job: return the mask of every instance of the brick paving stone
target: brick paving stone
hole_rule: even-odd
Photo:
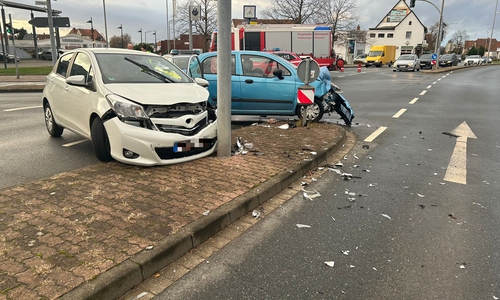
[[[281,124],[272,124],[273,128],[254,126],[233,130],[232,135],[233,145],[238,137],[255,145],[252,151],[262,152],[262,157],[251,152],[226,158],[209,157],[181,164],[149,168],[125,165],[117,162],[99,164],[60,174],[15,187],[0,189],[0,201],[3,214],[0,218],[0,288],[9,299],[51,299],[56,298],[152,245],[201,217],[206,210],[213,210],[263,183],[270,178],[303,161],[309,154],[304,148],[321,149],[339,134],[338,127],[330,124],[315,124],[307,128],[302,127],[286,130],[275,128]],[[173,280],[188,270],[184,266],[174,265],[168,271],[178,270],[166,276],[165,280]],[[238,222],[237,231],[246,230],[256,220],[246,215]]]

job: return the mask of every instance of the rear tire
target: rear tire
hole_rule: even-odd
[[[104,126],[100,118],[96,117],[92,122],[91,129],[91,139],[94,152],[96,156],[100,161],[104,162],[111,161],[112,157],[110,153],[110,146],[108,137]]]
[[[322,101],[315,97],[314,102],[311,106],[311,108],[306,108],[309,106],[300,106],[298,109],[298,114],[297,114],[301,121],[302,119],[303,121],[303,115],[307,110],[308,114],[306,117],[308,122],[318,122],[323,116],[324,112],[324,108],[322,102]]]
[[[62,135],[64,128],[60,126],[55,122],[54,118],[53,113],[49,104],[50,103],[46,103],[44,106],[45,124],[47,130],[50,136],[55,137],[59,137]]]

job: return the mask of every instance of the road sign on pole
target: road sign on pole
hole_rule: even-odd
[[[48,17],[36,17],[27,22],[36,27],[49,27],[48,22]],[[53,26],[56,27],[70,27],[70,21],[68,17],[54,17],[52,18],[53,22]]]
[[[45,1],[35,1],[35,5],[45,5],[48,3]]]

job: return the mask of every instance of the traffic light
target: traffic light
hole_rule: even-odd
[[[13,32],[12,28],[12,24],[10,23],[5,23],[6,31],[6,33],[11,34]]]
[[[417,0],[410,0],[410,6],[411,8],[415,7],[415,1]]]

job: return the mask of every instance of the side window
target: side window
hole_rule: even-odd
[[[70,61],[73,55],[72,54],[68,54],[61,57],[61,58],[59,61],[57,68],[56,73],[62,75],[60,76],[66,77]]]
[[[205,59],[202,64],[203,64],[203,73],[206,74],[217,74],[217,56],[213,56]],[[236,60],[234,55],[231,55],[231,74],[234,75],[236,74],[236,66],[235,62]]]
[[[277,69],[281,69],[283,76],[290,76],[291,74],[289,70],[285,67],[273,59],[267,57],[256,55],[241,55],[243,75],[247,76],[273,78],[274,76],[273,71]]]
[[[78,53],[76,57],[72,66],[70,76],[79,75],[83,75],[88,83],[91,79],[91,77],[89,78],[90,73],[91,69],[91,64],[90,60],[86,54],[82,53]]]

